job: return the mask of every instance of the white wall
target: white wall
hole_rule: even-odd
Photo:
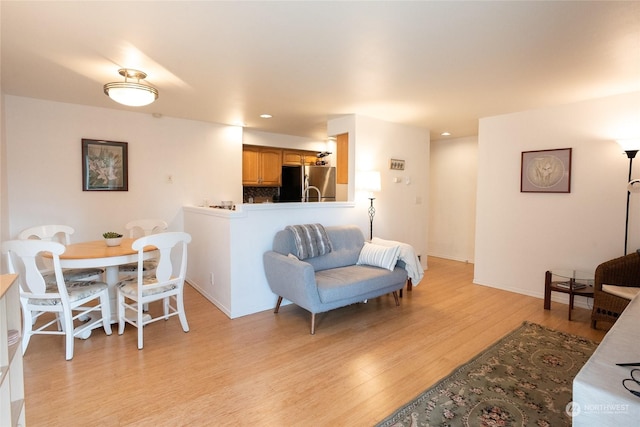
[[[204,199],[217,200],[242,200],[241,173],[242,129],[238,127],[164,117],[156,118],[146,114],[68,104],[5,95],[6,139],[6,179],[8,210],[9,236],[14,237],[21,230],[30,226],[48,223],[66,224],[75,228],[74,241],[100,239],[103,231],[124,231],[124,224],[133,218],[160,217],[169,222],[171,229],[182,229],[182,206],[196,205]],[[81,138],[99,139],[128,142],[129,172],[129,192],[82,192]],[[167,182],[168,174],[173,176],[173,184]]]
[[[599,263],[623,254],[627,178],[629,161],[614,139],[625,137],[640,136],[640,92],[579,103],[482,119],[479,126],[477,213],[476,232],[475,283],[496,287],[539,297],[543,297],[544,271],[555,268],[594,270]],[[520,193],[521,151],[573,148],[570,194]],[[630,252],[640,247],[640,197],[632,194],[630,238]],[[640,177],[640,170],[635,169],[634,177]]]
[[[415,127],[401,125],[359,115],[350,115],[330,121],[328,125],[328,135],[349,133],[349,181],[354,183],[355,175],[358,171],[377,170],[381,172],[381,191],[375,194],[374,206],[376,210],[373,225],[373,234],[377,237],[405,242],[411,244],[419,255],[427,255],[428,215],[429,160],[430,139],[429,130]],[[405,160],[405,171],[390,170],[389,163],[391,158]],[[360,192],[354,191],[354,200],[362,207],[370,203]],[[422,256],[422,265],[426,266],[426,256]]]
[[[477,176],[478,137],[468,137],[434,141],[431,142],[429,180],[429,237],[428,241],[429,255],[439,257],[461,261],[474,262]]]

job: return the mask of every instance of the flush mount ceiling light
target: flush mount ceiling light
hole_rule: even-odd
[[[158,97],[158,90],[151,86],[140,83],[140,81],[146,78],[147,74],[141,71],[123,68],[118,70],[119,74],[125,78],[125,82],[112,82],[104,85],[104,93],[113,100],[121,104],[135,107],[148,105],[155,101]],[[131,82],[127,79],[136,79],[138,82]]]

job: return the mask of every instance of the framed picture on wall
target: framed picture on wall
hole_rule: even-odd
[[[556,193],[570,193],[572,148],[564,148],[562,149],[554,149],[522,152],[521,163],[521,192]]]
[[[127,150],[128,144],[125,142],[120,142],[86,139],[82,139],[82,169],[83,191],[128,191],[128,163]]]

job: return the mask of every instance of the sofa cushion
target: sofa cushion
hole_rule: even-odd
[[[296,248],[296,256],[301,260],[324,255],[332,251],[331,243],[323,226],[317,223],[315,224],[308,224],[288,226],[285,228],[291,232]]]
[[[375,290],[385,288],[395,283],[404,283],[406,280],[406,273],[404,269],[398,268],[392,271],[376,267],[361,265],[352,265],[343,267],[324,270],[316,272],[315,277],[320,299],[322,303],[327,303],[352,298],[358,295],[363,295]]]
[[[351,225],[344,226],[326,226],[325,230],[332,246],[332,251],[325,255],[303,260],[312,265],[315,271],[317,271],[356,264],[361,250],[364,243],[364,236],[359,227]],[[274,238],[273,250],[283,255],[296,254],[297,250],[294,242],[293,233],[289,230],[285,229],[277,232]]]
[[[602,290],[607,293],[629,300],[632,300],[640,292],[640,288],[636,287],[620,286],[604,284],[602,286]]]
[[[368,265],[383,268],[392,271],[397,263],[399,251],[399,245],[389,247],[365,242],[356,265]]]

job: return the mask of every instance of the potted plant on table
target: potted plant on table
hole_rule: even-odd
[[[104,234],[103,232],[103,237],[107,246],[117,246],[121,244],[123,236],[122,234],[115,232],[105,232]]]

